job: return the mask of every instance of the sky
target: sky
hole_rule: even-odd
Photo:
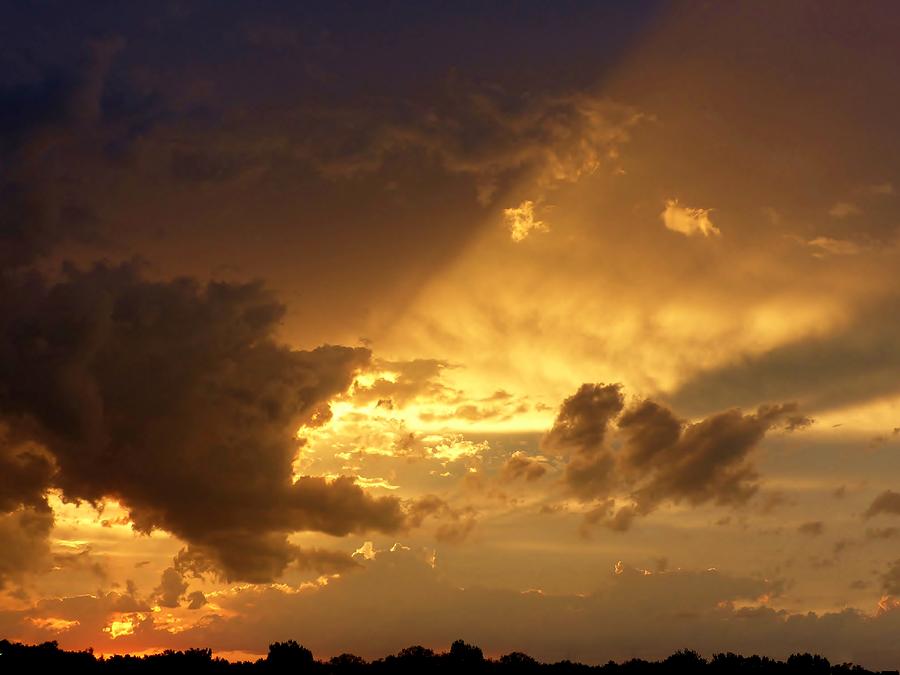
[[[900,9],[892,2],[337,2],[163,2],[148,4],[0,1],[0,637],[111,654],[204,646],[229,659],[256,658],[275,640],[295,639],[324,659],[348,651],[372,659],[417,643],[440,650],[461,637],[493,656],[521,650],[543,660],[654,659],[683,648],[784,657],[804,650],[878,669],[900,665],[900,201]]]

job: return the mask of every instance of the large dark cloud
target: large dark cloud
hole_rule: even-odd
[[[757,491],[757,474],[748,458],[770,428],[797,408],[793,405],[761,406],[756,413],[745,414],[736,409],[724,411],[692,423],[680,419],[669,409],[651,400],[642,400],[623,412],[624,402],[619,385],[584,384],[575,394],[564,401],[554,424],[543,440],[543,448],[569,454],[564,481],[571,492],[584,501],[600,500],[587,517],[587,524],[602,522],[614,530],[627,530],[636,514],[648,514],[664,502],[735,504],[745,502]],[[606,439],[614,420],[618,433],[615,444]],[[615,496],[629,498],[633,504],[616,507]]]
[[[370,361],[368,349],[327,346],[310,351],[293,350],[272,339],[284,309],[260,284],[200,284],[188,278],[165,282],[146,282],[135,265],[96,266],[83,272],[69,267],[59,281],[51,284],[33,274],[3,276],[0,307],[0,412],[12,429],[49,449],[59,467],[53,482],[68,498],[95,501],[114,496],[127,506],[136,529],[147,533],[156,527],[174,533],[202,551],[226,577],[260,581],[277,576],[298,553],[286,540],[290,532],[307,529],[338,535],[372,529],[391,532],[404,524],[399,502],[392,498],[372,499],[349,478],[327,479],[307,476],[292,482],[292,462],[299,442],[294,435],[302,425],[315,426],[329,418],[328,399],[348,388],[356,372]],[[50,469],[37,455],[19,455],[14,461],[37,487]],[[34,502],[35,495],[24,494],[15,499]]]

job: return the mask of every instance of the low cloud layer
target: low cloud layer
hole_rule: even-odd
[[[320,659],[348,651],[367,657],[383,656],[415,643],[442,649],[459,637],[482,646],[491,657],[519,650],[549,662],[567,658],[592,663],[633,658],[660,658],[678,649],[691,648],[710,656],[713,652],[764,653],[783,658],[794,652],[817,652],[836,662],[852,661],[873,668],[890,668],[900,656],[891,638],[900,625],[900,609],[889,604],[869,615],[856,610],[817,614],[798,614],[772,609],[765,602],[779,593],[779,584],[773,580],[734,576],[715,570],[650,571],[613,561],[596,575],[594,591],[579,596],[455,586],[429,555],[396,544],[390,551],[376,551],[371,545],[359,573],[299,589],[262,586],[230,589],[211,598],[217,608],[198,607],[202,620],[173,634],[158,626],[139,597],[124,594],[45,601],[30,611],[0,613],[0,631],[35,641],[47,634],[41,621],[79,622],[57,636],[64,645],[75,645],[100,633],[111,617],[124,617],[134,624],[132,633],[106,642],[107,648],[138,650],[160,643],[178,648],[205,644],[217,651],[263,652],[273,639],[299,638]],[[654,640],[641,639],[649,632]]]

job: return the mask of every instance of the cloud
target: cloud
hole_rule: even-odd
[[[510,237],[515,242],[520,242],[527,238],[534,231],[541,232],[545,232],[549,231],[549,226],[542,221],[535,219],[534,212],[534,203],[529,200],[525,200],[517,207],[513,207],[504,209],[504,217],[510,230]]]
[[[501,471],[501,480],[508,481],[513,481],[522,478],[529,482],[537,480],[544,476],[547,470],[545,466],[535,458],[530,457],[521,451],[516,451],[507,459]]]
[[[894,295],[866,303],[851,313],[847,320],[832,331],[787,342],[760,353],[740,355],[717,367],[699,371],[677,386],[667,397],[675,405],[694,413],[725,405],[750,406],[773,400],[797,401],[804,409],[812,411],[832,409],[873,400],[900,392],[900,323],[897,319],[900,300]]]
[[[420,398],[432,401],[442,401],[455,400],[458,396],[458,392],[443,384],[440,380],[443,370],[453,367],[449,362],[436,359],[415,359],[407,361],[395,361],[376,359],[367,369],[374,379],[369,383],[355,382],[351,392],[353,400],[358,403],[377,402],[378,406],[391,410],[396,406],[401,408]]]
[[[900,528],[896,527],[888,527],[884,528],[867,528],[865,534],[867,539],[891,539],[900,535]]]
[[[712,415],[698,422],[685,424],[677,438],[669,435],[666,441],[654,446],[652,454],[638,455],[635,450],[648,434],[658,433],[661,425],[670,435],[673,428],[671,413],[661,413],[642,419],[623,416],[625,423],[622,427],[630,451],[624,455],[626,464],[633,469],[641,471],[643,475],[634,492],[637,501],[645,510],[665,500],[680,501],[696,504],[712,501],[718,504],[742,503],[755,493],[757,474],[747,459],[766,433],[790,407],[786,406],[760,407],[756,413],[744,414],[737,410],[730,410]],[[635,457],[643,457],[646,461],[636,462]]]
[[[872,195],[889,196],[895,194],[895,190],[893,185],[891,182],[885,181],[886,182],[877,183],[865,186],[860,190],[863,192]]]
[[[812,536],[820,536],[824,531],[824,523],[821,521],[811,521],[803,523],[797,527],[797,532],[801,534]]]
[[[629,140],[630,130],[645,117],[637,111],[591,92],[546,95],[516,94],[495,86],[480,86],[451,78],[439,100],[431,102],[427,110],[420,109],[415,103],[407,102],[407,107],[363,116],[357,111],[306,112],[314,132],[297,149],[327,176],[346,177],[381,169],[399,154],[421,153],[450,173],[475,177],[479,202],[490,203],[501,184],[515,178],[542,190],[592,174],[605,162],[614,162],[618,148]]]
[[[805,429],[811,426],[815,423],[815,419],[805,415],[791,415],[786,418],[784,426],[785,431],[791,432]]]
[[[435,530],[435,538],[439,541],[450,543],[461,543],[468,537],[477,525],[477,512],[473,507],[469,506],[458,508],[453,507],[443,499],[434,495],[427,495],[413,501],[408,510],[409,516],[409,522],[412,527],[420,527],[425,519],[431,517],[439,521],[438,525]]]
[[[900,515],[900,493],[890,490],[886,490],[876,496],[864,513],[864,518],[870,518],[880,514]]]
[[[763,406],[756,413],[744,414],[736,409],[718,413],[691,424],[677,418],[671,410],[651,400],[644,400],[620,413],[624,405],[619,385],[585,385],[562,403],[555,424],[542,441],[545,448],[570,452],[564,482],[574,494],[583,500],[601,499],[600,503],[587,516],[587,523],[601,522],[619,531],[627,529],[636,514],[646,515],[665,502],[737,504],[747,501],[757,490],[757,474],[748,459],[767,431],[796,407],[791,405]],[[615,418],[621,444],[614,446],[605,440]],[[632,505],[619,506],[610,498],[616,495],[632,500]]]
[[[54,521],[52,511],[40,508],[25,507],[0,515],[0,590],[11,580],[21,580],[25,574],[49,569],[51,560],[48,539]]]
[[[866,249],[862,246],[852,241],[820,236],[808,241],[807,245],[818,250],[813,255],[820,257],[827,254],[834,255],[857,255]]]
[[[667,229],[689,236],[700,235],[707,237],[721,234],[720,230],[713,224],[709,217],[710,209],[681,207],[677,200],[667,200],[664,211],[660,214]]]
[[[285,539],[291,531],[314,530],[336,535],[372,530],[393,531],[403,526],[404,518],[398,499],[369,497],[351,478],[292,477],[292,461],[297,450],[296,430],[303,425],[315,426],[328,418],[328,399],[347,390],[358,371],[370,362],[367,349],[327,346],[310,351],[292,350],[272,338],[284,309],[260,284],[199,283],[186,278],[164,283],[144,280],[135,264],[117,266],[98,265],[86,271],[67,268],[59,282],[47,283],[35,275],[0,277],[0,409],[9,428],[50,450],[59,469],[52,480],[68,499],[98,500],[112,495],[127,508],[135,528],[143,533],[158,528],[175,534],[206,555],[227,578],[262,582],[279,575],[298,552]],[[49,468],[33,455],[19,455],[16,463],[28,476],[46,474]]]
[[[861,215],[862,209],[858,206],[849,202],[837,202],[828,211],[829,215],[837,219],[842,219],[851,216]]]
[[[208,601],[204,593],[200,591],[193,591],[187,595],[188,605],[188,609],[193,610],[198,610],[208,604]]]
[[[882,585],[884,592],[890,595],[900,596],[900,559],[892,562],[885,573],[881,575]]]
[[[82,195],[86,180],[82,173],[69,167],[66,160],[72,157],[91,158],[116,134],[121,133],[121,126],[127,116],[139,114],[140,104],[128,110],[103,110],[102,101],[109,70],[114,58],[124,45],[122,38],[89,41],[75,63],[46,73],[34,81],[0,87],[0,151],[4,155],[3,171],[0,177],[0,267],[7,269],[25,267],[66,240],[83,241],[93,238],[94,214]]]
[[[54,516],[44,495],[57,469],[53,457],[39,446],[26,441],[8,425],[0,421],[0,545],[0,589],[10,580],[20,580],[24,574],[48,569],[52,563],[47,538],[54,522]]]
[[[169,567],[164,570],[161,577],[160,583],[154,591],[153,595],[158,604],[162,607],[169,608],[178,607],[181,599],[187,590],[188,586],[183,577],[174,567]]]
[[[580,497],[589,499],[597,495],[606,494],[614,479],[614,461],[604,445],[608,424],[621,410],[624,404],[620,384],[592,384],[584,383],[577,392],[563,401],[552,427],[542,440],[542,447],[551,452],[570,455],[565,474],[566,484]]]
[[[585,455],[590,455],[601,449],[607,432],[608,423],[620,412],[624,405],[620,384],[594,384],[584,383],[577,392],[563,401],[553,425],[542,441],[543,448],[559,452],[574,452]]]

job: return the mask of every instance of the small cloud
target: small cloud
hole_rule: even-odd
[[[510,229],[510,235],[512,240],[516,242],[521,242],[530,235],[532,231],[536,231],[545,232],[549,231],[549,226],[541,220],[535,220],[534,211],[534,203],[530,200],[525,200],[517,207],[513,207],[504,209],[504,217]]]
[[[900,493],[889,490],[885,490],[876,497],[864,513],[864,518],[870,518],[880,514],[900,515]]]
[[[189,601],[188,608],[190,610],[196,610],[201,608],[207,604],[208,600],[202,591],[195,591],[187,595],[187,600]]]
[[[720,230],[713,224],[709,217],[710,209],[680,207],[677,200],[666,200],[666,207],[661,216],[667,229],[689,236],[700,234],[707,237],[721,234]]]
[[[830,208],[828,212],[832,217],[840,219],[861,214],[862,210],[855,204],[848,202],[838,202]]]
[[[541,478],[546,472],[546,467],[536,458],[530,457],[521,451],[515,451],[507,460],[501,472],[502,479],[507,482],[522,478],[529,482],[532,482]]]
[[[817,250],[812,254],[817,257],[822,257],[825,255],[858,255],[864,248],[857,243],[847,240],[843,240],[826,237],[817,237],[817,238],[807,241],[807,245]]]
[[[867,528],[865,534],[868,539],[892,539],[900,535],[900,528],[894,527],[887,527],[883,528]]]
[[[813,425],[815,421],[813,418],[801,414],[789,416],[785,421],[784,428],[786,431],[791,432],[805,429]]]
[[[888,569],[881,577],[884,592],[893,596],[900,595],[900,559],[897,559],[890,565]]]
[[[824,531],[824,523],[821,521],[812,521],[801,524],[796,530],[801,534],[812,536],[820,536]]]
[[[773,225],[780,225],[782,220],[781,214],[775,209],[771,207],[763,207],[762,212],[766,219]]]
[[[864,186],[861,190],[861,192],[871,195],[878,195],[889,196],[895,194],[894,186],[888,180],[880,183]]]
[[[357,549],[356,549],[352,555],[353,558],[359,557],[365,560],[373,560],[377,556],[377,552],[372,541],[366,541]]]

